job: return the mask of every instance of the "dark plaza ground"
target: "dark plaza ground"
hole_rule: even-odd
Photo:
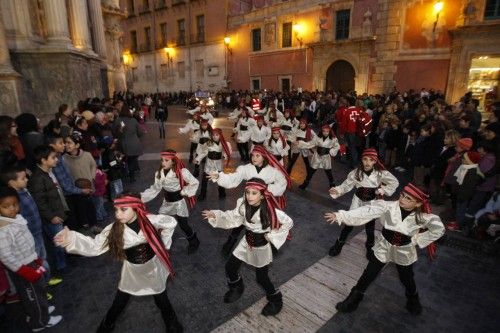
[[[500,322],[498,312],[500,308],[500,262],[498,256],[489,256],[480,252],[480,244],[448,233],[438,246],[438,259],[430,263],[424,251],[420,251],[420,259],[415,265],[415,277],[424,310],[419,317],[410,316],[403,307],[406,300],[393,265],[386,267],[367,293],[358,310],[350,314],[335,314],[319,331],[326,332],[497,332]],[[201,219],[201,211],[205,209],[232,209],[238,197],[242,195],[242,187],[228,191],[227,199],[219,201],[216,187],[209,184],[207,200],[199,203],[191,212],[190,223],[198,234],[202,244],[197,253],[187,256],[187,242],[179,229],[175,232],[171,251],[176,277],[168,286],[170,299],[186,332],[210,332],[263,297],[264,293],[256,283],[253,270],[243,265],[242,274],[247,286],[241,300],[229,305],[221,301],[226,288],[224,269],[225,258],[219,253],[228,233],[220,229],[214,229]],[[305,176],[303,164],[299,162],[292,174],[293,190],[287,193],[288,205],[286,211],[294,220],[293,239],[283,247],[271,266],[270,277],[278,287],[325,256],[341,229],[323,222],[323,212],[348,208],[352,193],[334,201],[327,196],[328,184],[323,173],[317,173],[306,193],[297,188]],[[60,324],[46,332],[94,332],[111,303],[119,280],[120,265],[104,255],[96,258],[69,257],[72,268],[61,285],[50,289],[54,296],[55,314],[62,314],[64,318]],[[148,134],[143,139],[145,154],[142,158],[140,175],[136,183],[126,186],[133,190],[142,191],[153,183],[153,175],[159,164],[157,153],[164,147],[174,148],[179,152],[189,152],[188,136],[179,135],[176,130],[187,121],[183,108],[171,107],[166,140],[159,140],[155,122],[148,123]],[[160,314],[151,297],[133,298],[117,324],[115,332],[164,332],[164,326]],[[22,319],[19,304],[7,307],[7,322],[0,325],[0,332],[29,332],[20,323]],[[334,161],[334,177],[338,184],[344,179],[348,171],[347,166]],[[230,138],[232,122],[226,120],[224,111],[216,121],[216,126],[223,126],[226,138]],[[150,212],[156,213],[161,203],[159,197],[148,205]],[[240,161],[236,158],[232,163],[233,168]],[[364,228],[356,228],[353,234],[361,232]]]

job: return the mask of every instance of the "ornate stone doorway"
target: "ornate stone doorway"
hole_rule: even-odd
[[[343,60],[339,60],[331,64],[328,69],[326,75],[326,90],[332,90],[336,91],[349,92],[355,90],[355,71],[352,65],[347,61]]]

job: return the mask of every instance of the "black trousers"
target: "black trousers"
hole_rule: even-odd
[[[184,232],[187,237],[191,237],[194,233],[194,232],[188,223],[188,217],[182,217],[177,215],[173,216],[175,217],[182,231]]]
[[[323,169],[326,176],[328,180],[329,184],[334,184],[334,181],[331,169]],[[311,167],[310,167],[307,174],[306,179],[306,183],[310,182],[310,181],[317,170]]]
[[[378,260],[375,256],[371,256],[369,260],[368,264],[359,280],[356,285],[353,289],[357,290],[364,293],[372,282],[374,281],[382,269],[386,265]],[[415,295],[417,291],[413,273],[413,265],[404,266],[395,264],[399,275],[399,277],[401,282],[404,286],[406,290],[406,295]]]
[[[367,238],[366,239],[366,244],[374,245],[374,238],[375,220],[373,220],[365,224],[365,229]],[[339,241],[345,242],[348,236],[352,231],[354,228],[353,226],[349,226],[345,225],[341,231],[341,233],[339,237]]]
[[[299,154],[303,158],[307,173],[309,173],[310,165],[308,157],[304,157],[301,153],[293,153],[291,159],[288,164],[287,170],[288,174],[291,174],[292,170],[293,167],[299,156]]]
[[[193,163],[192,162],[194,155],[195,152],[198,144],[196,143],[191,142],[190,149],[189,159],[189,163]]]
[[[256,268],[256,280],[259,285],[264,289],[267,295],[271,295],[276,292],[275,288],[273,284],[270,280],[268,274],[269,269],[269,265],[262,267]],[[225,265],[226,274],[230,282],[237,281],[240,277],[238,273],[241,266],[242,262],[241,260],[237,258],[233,255],[231,255]]]
[[[249,152],[249,146],[248,142],[244,142],[246,143],[237,143],[238,153],[239,151],[241,161],[247,162],[250,161]]]
[[[105,327],[112,327],[116,321],[118,317],[123,311],[128,303],[132,295],[121,291],[117,290],[115,297],[112,304],[107,313],[103,321]],[[166,288],[162,293],[153,295],[155,304],[161,312],[162,318],[167,326],[170,321],[175,318],[175,313],[167,295],[167,290]]]
[[[202,177],[201,182],[200,193],[204,198],[206,195],[207,188],[208,184],[208,180],[207,175],[205,172],[202,172]],[[225,193],[225,188],[220,186],[218,186],[218,189],[219,195],[224,195]]]

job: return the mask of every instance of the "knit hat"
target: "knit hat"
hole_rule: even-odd
[[[471,149],[473,144],[473,142],[471,138],[462,138],[457,141],[457,146],[463,150],[467,151]]]
[[[468,151],[466,154],[469,160],[474,164],[478,164],[481,159],[481,156],[479,152],[475,151]]]
[[[500,136],[500,123],[498,122],[494,122],[489,124],[485,127],[485,131],[486,130],[494,132],[497,136]]]

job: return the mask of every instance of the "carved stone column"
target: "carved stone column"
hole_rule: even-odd
[[[8,10],[10,17],[10,26],[6,23],[5,23],[8,27],[13,33],[13,36],[11,36],[12,46],[18,49],[26,48],[32,46],[32,29],[29,12],[29,7],[28,0],[5,0],[4,9]]]
[[[89,26],[88,18],[88,12],[87,5],[86,1],[78,0],[69,0],[68,3],[69,8],[68,9],[70,19],[71,37],[74,45],[77,49],[81,50],[88,51],[92,49]]]
[[[71,40],[69,36],[68,19],[66,4],[65,0],[44,0],[43,3],[45,13],[47,30],[47,40],[48,44],[66,46],[71,46]]]
[[[0,112],[11,115],[20,113],[21,108],[20,107],[20,75],[13,69],[10,61],[10,57],[3,22],[0,16]]]
[[[106,52],[106,44],[104,26],[104,22],[102,12],[101,4],[100,0],[88,0],[90,18],[93,29],[92,30],[92,35],[94,47],[94,51],[102,58],[104,59],[107,57]]]

